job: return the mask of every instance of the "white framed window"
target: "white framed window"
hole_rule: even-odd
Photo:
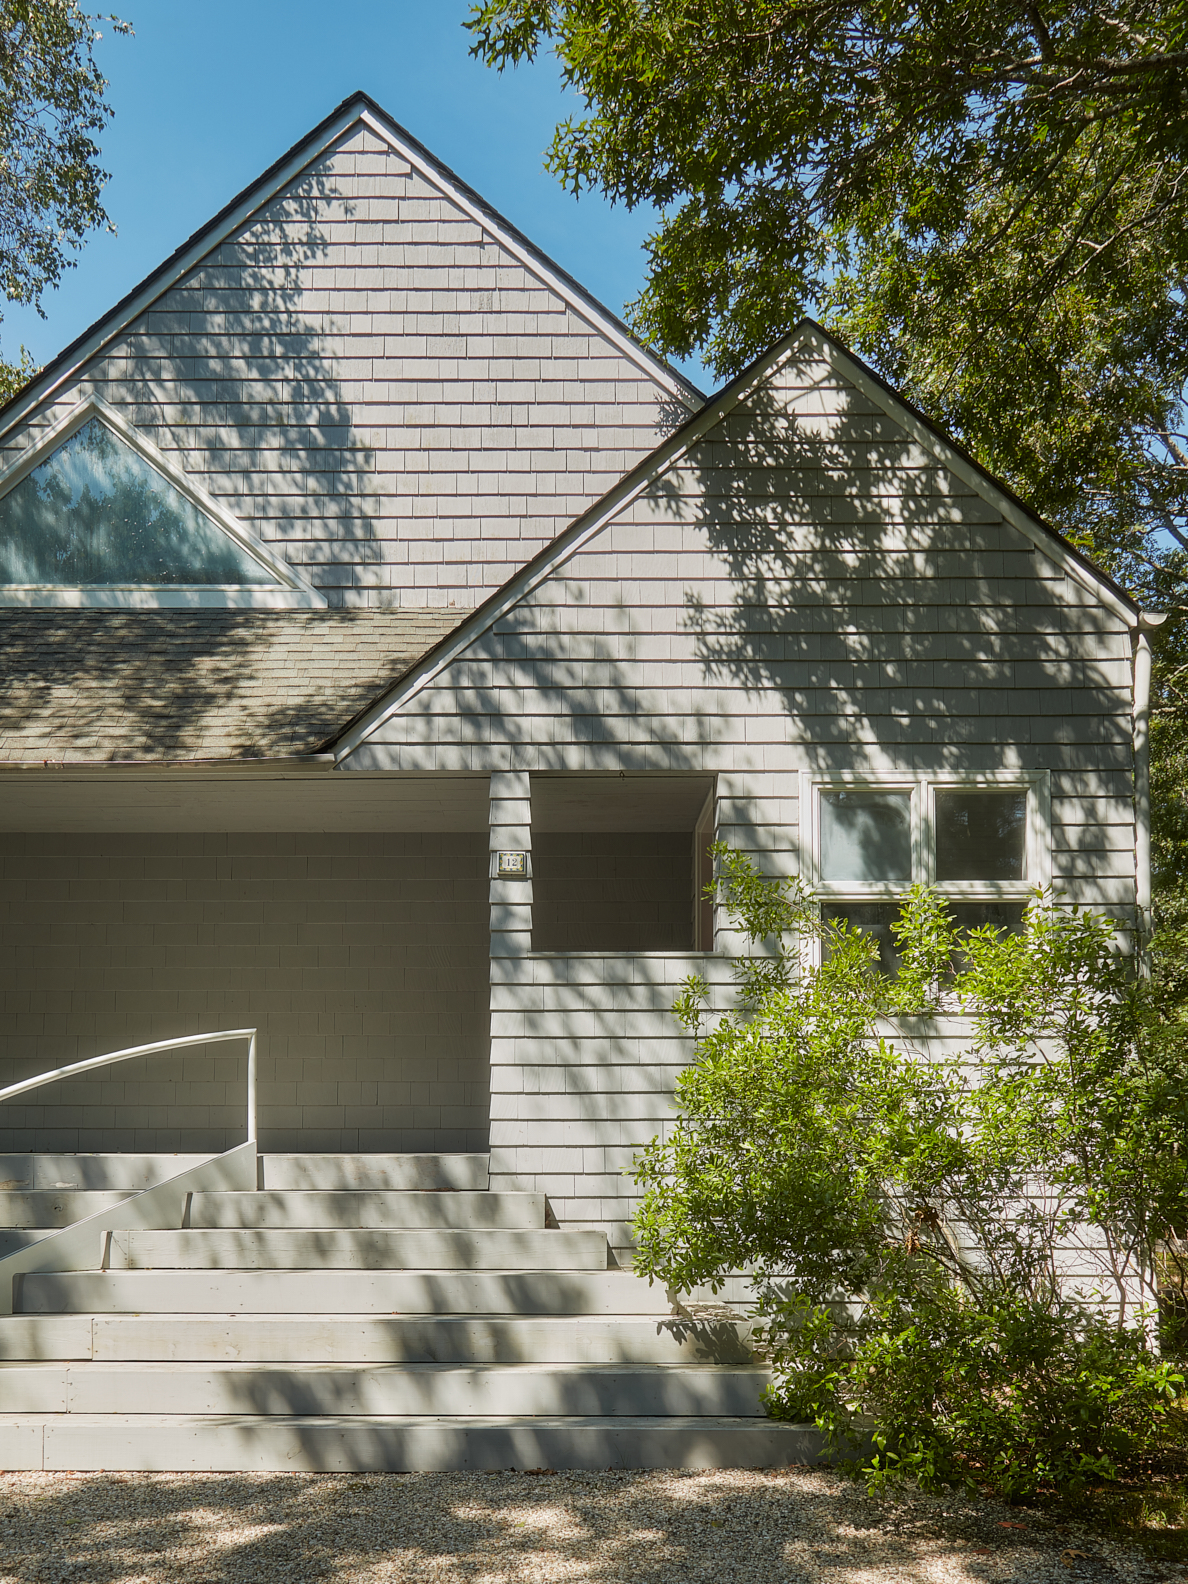
[[[324,607],[326,598],[297,570],[249,531],[176,462],[165,456],[101,398],[88,395],[0,472],[0,606],[171,606]]]
[[[964,929],[988,923],[1017,930],[1030,892],[1051,880],[1050,800],[1048,772],[1003,772],[985,774],[801,774],[802,874],[820,899],[825,918],[841,918],[877,939],[882,966],[892,970],[896,956],[891,924],[897,919],[903,895],[912,884],[928,884],[949,899],[955,922]]]

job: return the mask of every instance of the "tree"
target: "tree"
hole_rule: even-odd
[[[1134,0],[1120,11],[1079,0],[933,0],[916,8],[881,0],[478,0],[468,21],[475,54],[501,70],[551,47],[588,113],[559,125],[547,162],[569,187],[660,208],[644,290],[628,312],[645,338],[667,353],[702,352],[718,374],[730,376],[811,310],[1149,608],[1173,613],[1156,635],[1152,744],[1156,919],[1165,931],[1158,964],[1163,988],[1188,996],[1188,299],[1188,0]]]
[[[1145,596],[1166,585],[1167,547],[1188,547],[1188,470],[1183,403],[1188,357],[1183,286],[1188,252],[1188,5],[1135,0],[1120,13],[1080,0],[1041,4],[966,0],[913,7],[868,0],[487,0],[472,7],[473,52],[501,69],[551,46],[589,113],[559,126],[547,163],[576,192],[591,187],[624,204],[654,203],[663,216],[649,243],[649,278],[630,311],[637,328],[660,349],[681,355],[700,349],[718,374],[731,375],[812,309],[965,443],[982,462]]]
[[[1147,985],[1117,948],[1114,922],[1058,906],[1037,893],[1021,934],[955,930],[943,899],[920,887],[909,895],[898,930],[901,966],[895,980],[877,973],[874,943],[842,924],[825,926],[798,883],[761,878],[745,857],[721,847],[723,900],[755,952],[737,962],[738,1008],[709,1017],[704,984],[691,980],[676,1010],[698,1040],[695,1061],[678,1078],[676,1124],[638,1157],[637,1269],[680,1292],[750,1269],[776,1374],[768,1405],[775,1416],[811,1420],[844,1437],[862,1416],[874,1421],[876,1478],[893,1467],[935,1484],[981,1479],[1008,1496],[1117,1474],[1130,1457],[1157,1442],[1181,1378],[1153,1353],[1142,1301],[1154,1309],[1182,1247],[1176,1239],[1188,1165],[1188,1097],[1183,1084],[1186,1029],[1160,1016]],[[938,1017],[958,1011],[973,1019],[967,1049],[947,1058],[930,1045]]]
[[[100,198],[107,176],[99,166],[98,138],[112,113],[103,96],[107,85],[93,58],[94,20],[73,0],[0,0],[0,289],[9,301],[41,308],[43,293],[56,285],[89,232],[110,223]],[[0,364],[0,398],[12,394],[34,370],[23,348],[19,364]],[[109,18],[117,33],[130,33],[129,26],[114,16]]]

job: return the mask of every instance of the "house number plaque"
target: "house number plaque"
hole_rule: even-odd
[[[521,852],[498,852],[497,857],[497,876],[503,878],[525,878],[527,874],[527,853]]]

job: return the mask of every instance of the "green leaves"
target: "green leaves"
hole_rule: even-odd
[[[100,196],[108,176],[99,166],[98,138],[112,113],[104,99],[106,84],[93,58],[93,20],[74,0],[0,0],[0,289],[8,300],[40,307],[43,291],[56,285],[89,231],[109,224]],[[21,367],[3,372],[3,384],[12,387],[27,370],[23,357]],[[127,25],[112,17],[115,32],[131,32]]]
[[[1152,1438],[1180,1379],[1152,1353],[1140,1305],[1153,1312],[1176,1258],[1188,1198],[1184,1028],[1163,1018],[1149,981],[1136,975],[1112,921],[1080,913],[1037,891],[1020,933],[956,930],[943,898],[921,887],[908,894],[897,930],[901,969],[894,981],[879,975],[872,943],[843,923],[822,926],[816,904],[796,883],[760,876],[745,857],[719,847],[720,894],[752,952],[736,964],[737,1007],[714,1012],[703,984],[690,984],[680,1002],[687,1028],[700,1030],[695,1061],[678,1078],[674,1125],[636,1158],[638,1269],[680,1291],[750,1272],[776,1371],[769,1412],[817,1422],[844,1439],[860,1417],[875,1421],[879,1451],[872,1478],[907,1472],[924,1481],[987,1480],[1009,1495],[1044,1482],[1106,1477]]]
[[[472,53],[502,68],[550,47],[587,113],[558,127],[547,162],[566,186],[660,209],[644,289],[629,311],[638,331],[661,350],[683,356],[698,350],[719,375],[732,376],[812,310],[1036,508],[1151,603],[1170,544],[1188,548],[1188,449],[1182,403],[1188,366],[1184,284],[1188,260],[1188,3],[1135,0],[1120,17],[1082,0],[1042,8],[969,3],[912,7],[881,0],[489,0],[471,7]]]

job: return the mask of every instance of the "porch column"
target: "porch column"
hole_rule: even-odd
[[[491,1189],[534,1189],[534,1165],[528,1158],[527,1119],[522,1116],[520,1102],[524,1076],[517,1058],[518,1043],[528,1031],[524,1026],[532,992],[530,952],[532,921],[531,812],[530,779],[528,772],[495,772],[490,775],[489,812],[490,890],[490,1028],[491,1066],[490,1155]],[[499,854],[523,854],[523,874],[500,875]]]

